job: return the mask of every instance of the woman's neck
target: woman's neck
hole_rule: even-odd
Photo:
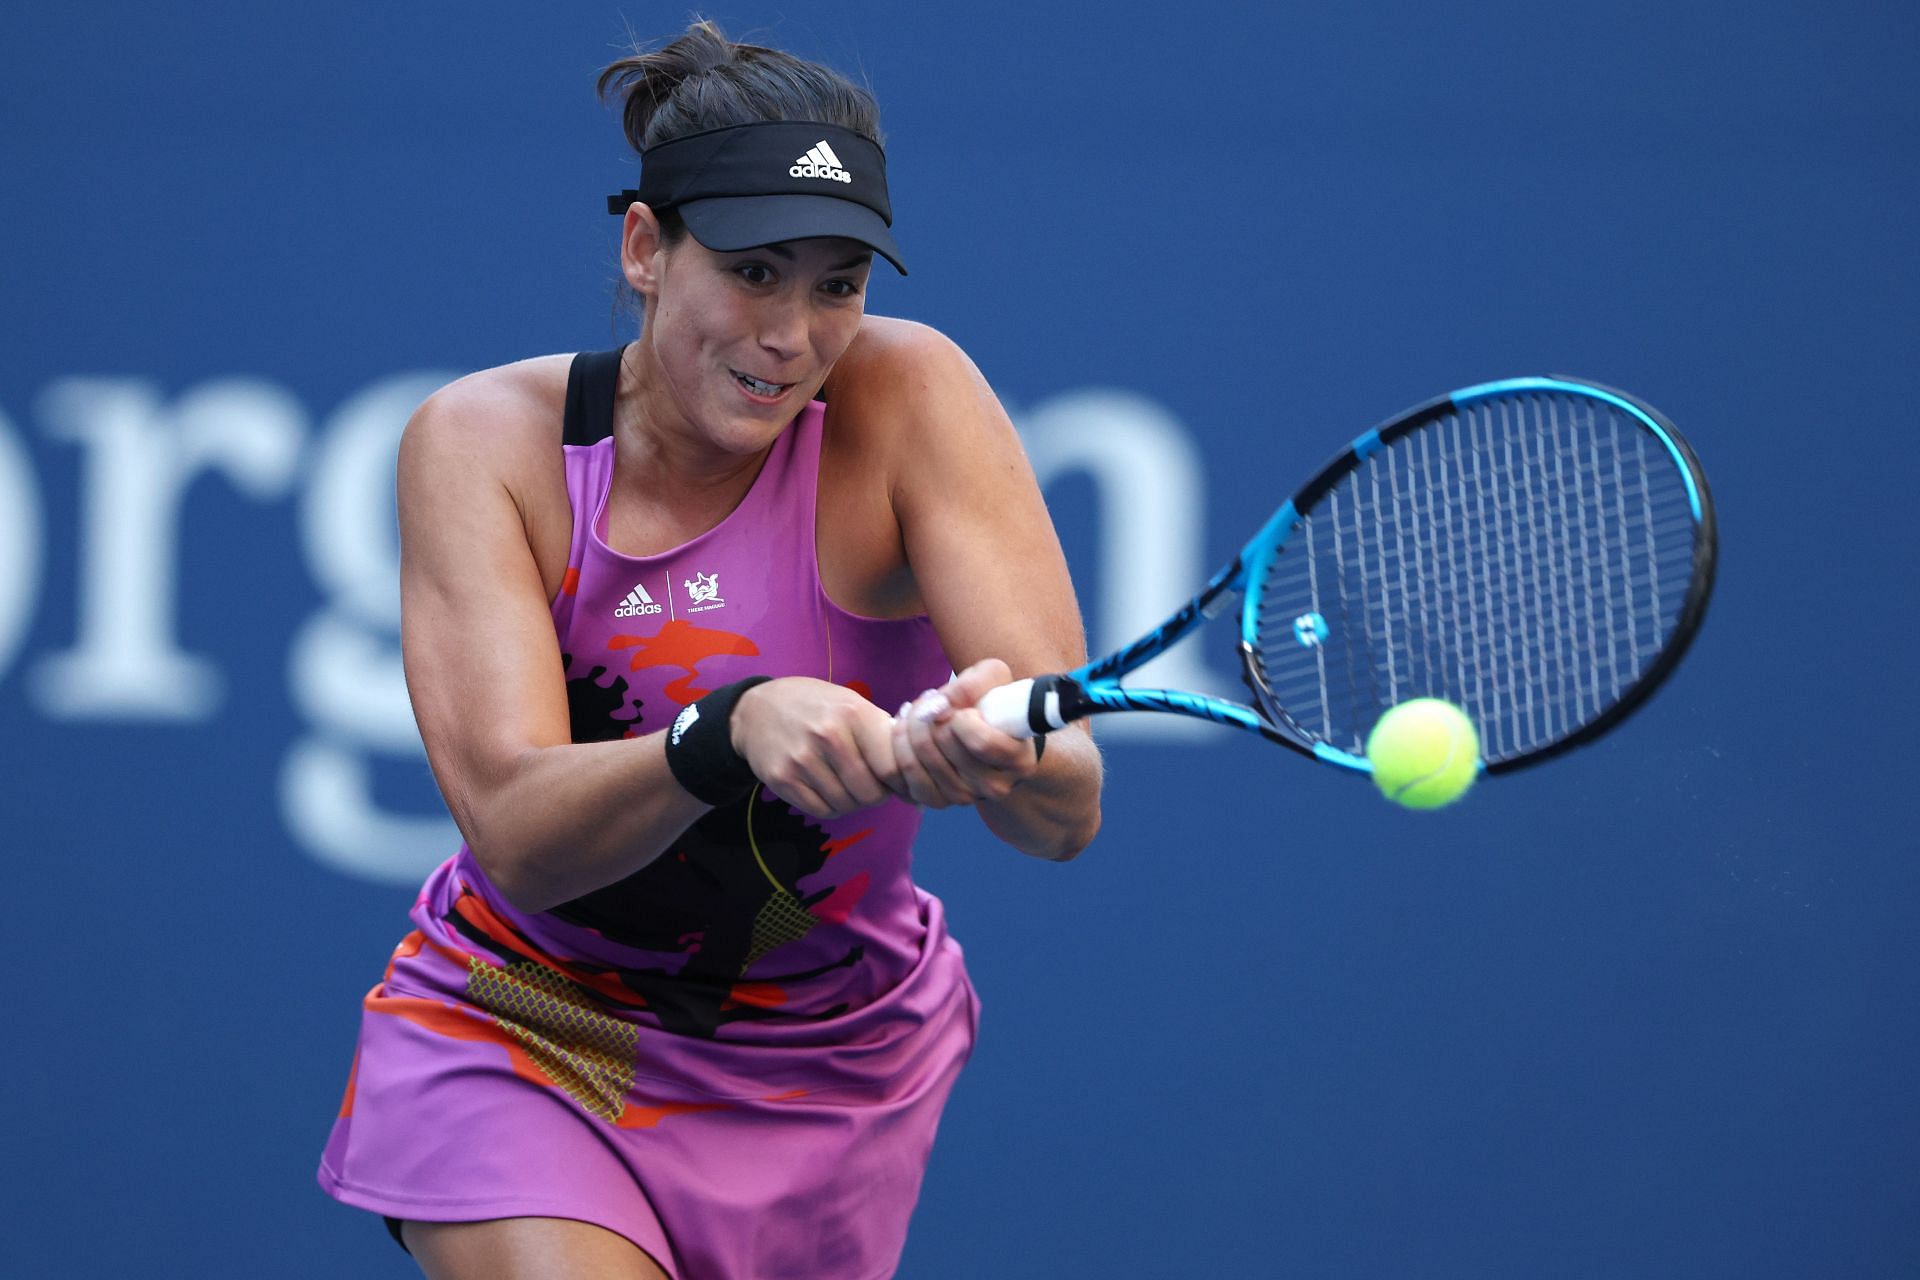
[[[735,453],[720,446],[689,417],[656,364],[645,338],[630,345],[622,361],[615,401],[614,428],[616,463],[609,503],[609,535],[622,538],[616,545],[636,544],[648,547],[646,554],[669,549],[717,525],[741,503],[767,459],[772,442],[751,453]]]

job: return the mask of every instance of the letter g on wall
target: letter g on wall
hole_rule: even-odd
[[[42,518],[37,486],[27,452],[4,413],[0,413],[0,680],[4,680],[24,640],[28,622],[38,594],[43,561]]]
[[[399,550],[392,478],[400,437],[418,404],[457,375],[417,371],[382,379],[342,404],[324,428],[299,511],[299,530],[308,566],[326,601],[294,635],[289,656],[289,691],[309,728],[291,743],[281,771],[281,817],[294,837],[316,860],[345,874],[381,883],[413,885],[457,848],[460,833],[444,813],[400,813],[383,806],[375,794],[376,772],[384,766],[424,775],[423,752],[407,691],[400,647]]]

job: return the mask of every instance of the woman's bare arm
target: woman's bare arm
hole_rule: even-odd
[[[555,412],[510,369],[477,374],[440,390],[417,411],[402,440],[397,479],[402,555],[403,651],[415,714],[442,794],[482,869],[517,908],[538,912],[622,879],[650,863],[709,808],[682,789],[665,762],[664,731],[612,742],[572,744],[561,654],[528,528],[526,491],[545,472],[555,484],[562,454],[550,425]],[[891,719],[853,692],[819,681],[789,678],[752,688],[734,707],[733,740],[756,774],[787,800],[817,817],[831,817],[884,800],[897,781],[888,740]]]
[[[522,488],[545,469],[561,466],[559,444],[550,431],[551,411],[509,370],[491,370],[439,390],[417,411],[403,436],[397,470],[404,658],[416,718],[444,798],[481,867],[516,907],[540,911],[644,867],[707,808],[676,784],[665,762],[661,734],[605,743],[572,744],[561,658],[544,588],[523,516]]]
[[[872,318],[835,375],[834,403],[848,419],[885,425],[892,497],[913,576],[931,619],[960,676],[942,691],[951,713],[932,722],[910,719],[896,730],[896,755],[912,798],[929,806],[974,802],[991,830],[1023,852],[1055,859],[1068,859],[1084,848],[1098,830],[1102,764],[1083,724],[1053,734],[1036,770],[1033,745],[992,730],[972,707],[987,688],[1006,679],[1071,669],[1085,660],[1084,636],[1063,554],[1018,435],[985,379],[952,341],[924,326]]]

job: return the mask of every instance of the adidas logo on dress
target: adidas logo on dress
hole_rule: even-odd
[[[789,171],[790,176],[823,178],[843,183],[851,183],[852,177],[842,166],[840,160],[824,138],[795,161]]]
[[[654,602],[642,584],[636,583],[625,599],[614,611],[614,617],[621,618],[655,615],[663,611],[662,607]]]

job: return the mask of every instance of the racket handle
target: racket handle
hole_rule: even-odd
[[[988,691],[977,705],[983,717],[998,730],[1021,739],[1030,739],[1066,725],[1061,710],[1060,689],[1065,680],[1057,675],[1018,680]]]
[[[981,699],[977,706],[983,717],[995,728],[1011,736],[1022,739],[1032,739],[1035,735],[1028,716],[1033,679],[1027,678],[989,690]]]

